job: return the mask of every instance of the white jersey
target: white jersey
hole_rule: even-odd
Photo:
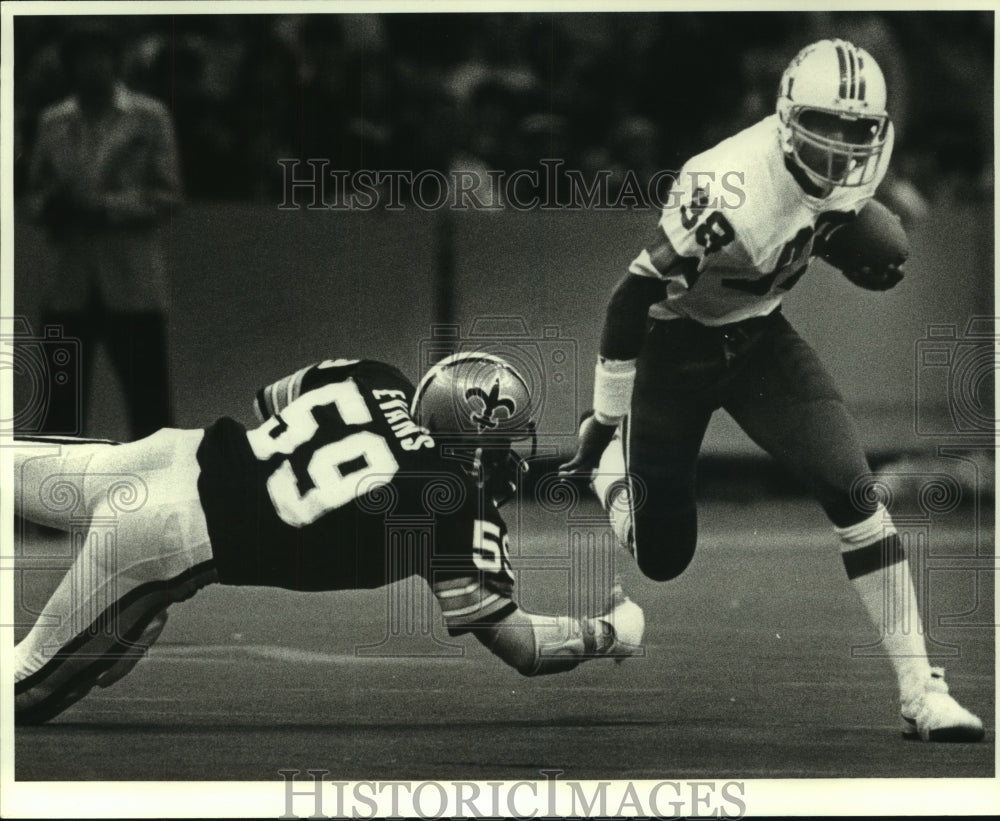
[[[650,307],[650,316],[661,319],[688,317],[707,325],[720,325],[768,314],[780,304],[783,296],[803,275],[813,255],[814,238],[820,232],[855,215],[870,200],[886,172],[892,149],[893,135],[891,125],[874,179],[864,186],[837,188],[825,199],[807,195],[787,168],[778,137],[779,120],[775,113],[689,160],[681,170],[671,201],[665,205],[658,225],[677,255],[687,260],[669,270],[658,264],[656,241],[639,255],[630,266],[630,273],[664,279],[668,282],[666,299]]]

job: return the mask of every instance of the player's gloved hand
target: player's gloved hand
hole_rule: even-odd
[[[620,582],[616,581],[612,597],[606,612],[592,619],[597,635],[597,654],[613,658],[618,662],[635,655],[642,655],[643,649],[641,645],[645,626],[645,620],[642,608],[625,595]]]
[[[602,455],[614,436],[617,426],[605,424],[598,421],[595,416],[591,415],[583,421],[580,429],[576,453],[569,462],[565,463],[559,467],[558,474],[563,477],[581,473],[588,474],[598,466]]]
[[[845,271],[844,275],[853,283],[868,290],[883,291],[893,288],[903,279],[904,275],[900,264],[888,264],[882,268],[873,270],[871,266],[865,266],[852,271]]]

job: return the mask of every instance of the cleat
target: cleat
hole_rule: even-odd
[[[99,657],[65,655],[53,659],[55,675],[50,674],[48,679],[17,693],[15,697],[15,726],[40,725],[59,715],[85,697],[96,687],[105,688],[114,684],[130,672],[147,653],[148,649],[159,637],[167,620],[167,609],[165,608],[153,615],[141,634],[125,646],[119,638]]]
[[[961,706],[949,693],[942,668],[931,669],[931,676],[925,684],[923,691],[903,703],[901,711],[903,722],[903,737],[910,740],[921,740],[931,742],[977,742],[983,739],[985,732],[982,720]]]
[[[165,608],[154,616],[150,622],[140,635],[121,655],[120,659],[98,676],[95,683],[101,688],[105,688],[117,682],[131,671],[141,659],[146,656],[150,647],[160,636],[167,620],[167,609]]]

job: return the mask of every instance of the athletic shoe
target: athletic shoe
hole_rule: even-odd
[[[982,721],[972,713],[961,706],[949,693],[942,668],[934,667],[926,682],[923,690],[902,704],[903,737],[912,740],[920,739],[933,742],[977,742],[983,739],[985,733]]]

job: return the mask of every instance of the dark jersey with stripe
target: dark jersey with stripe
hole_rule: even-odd
[[[439,598],[449,630],[455,634],[478,622],[499,620],[513,607],[506,527],[497,509],[455,461],[444,458],[432,437],[413,422],[408,411],[415,387],[395,368],[381,362],[336,360],[311,365],[257,392],[256,405],[264,424],[252,431],[226,417],[209,427],[197,454],[200,466],[199,489],[221,583],[238,585],[266,585],[304,591],[375,588],[417,573],[426,578]]]

